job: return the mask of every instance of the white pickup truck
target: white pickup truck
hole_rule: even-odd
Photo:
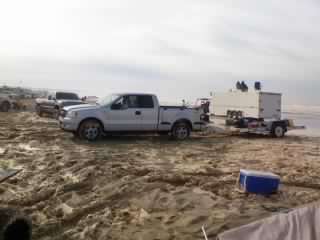
[[[162,135],[171,133],[172,137],[178,140],[183,140],[189,137],[191,131],[199,131],[205,126],[203,111],[201,108],[190,108],[183,106],[160,106],[158,99],[154,94],[143,94],[130,93],[126,94],[113,94],[101,100],[96,105],[88,104],[65,107],[60,116],[59,121],[61,129],[74,133],[75,136],[91,141],[97,140],[101,136],[108,133],[135,133],[156,132]]]

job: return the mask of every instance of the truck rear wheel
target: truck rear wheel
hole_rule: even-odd
[[[99,139],[101,137],[102,133],[102,127],[100,123],[96,120],[84,120],[86,121],[82,122],[78,130],[78,136],[82,139],[84,139],[90,141],[95,141]]]
[[[0,209],[0,239],[3,240],[13,240],[17,239],[24,240],[31,240],[32,230],[32,228],[30,220],[23,216],[22,214],[15,210],[5,208],[7,209]]]
[[[280,138],[284,137],[286,131],[284,127],[280,125],[275,125],[272,130],[272,136],[276,138]]]
[[[0,106],[0,110],[3,112],[8,112],[10,109],[10,103],[6,101],[5,101],[3,102],[2,102]]]
[[[59,120],[60,113],[59,109],[55,109],[53,113],[53,117],[54,119]]]
[[[38,116],[42,117],[43,115],[43,114],[41,110],[41,106],[40,105],[36,105],[36,112]]]
[[[191,129],[188,123],[184,122],[180,122],[175,124],[172,129],[172,137],[176,140],[183,140],[187,139],[190,135]]]

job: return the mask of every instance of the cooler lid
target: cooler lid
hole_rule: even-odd
[[[243,174],[247,176],[261,177],[275,179],[280,179],[280,176],[277,175],[273,173],[269,172],[258,171],[254,170],[250,170],[240,169],[240,174]]]

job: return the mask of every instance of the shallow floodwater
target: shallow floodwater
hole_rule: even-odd
[[[295,125],[300,126],[304,126],[307,128],[304,130],[300,130],[290,131],[289,135],[290,134],[297,135],[302,135],[315,137],[319,137],[320,135],[320,112],[287,112],[283,113],[283,118],[292,119],[294,120]]]

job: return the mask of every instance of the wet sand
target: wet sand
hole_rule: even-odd
[[[37,117],[33,112],[0,114],[0,164],[2,168],[13,167],[22,167],[25,171],[0,186],[0,204],[18,207],[31,216],[34,224],[34,239],[123,239],[169,239],[203,239],[200,226],[205,225],[210,239],[214,239],[217,234],[231,228],[275,213],[279,211],[309,203],[320,199],[320,138],[313,137],[289,136],[283,139],[274,139],[266,137],[244,137],[216,135],[194,135],[190,140],[183,142],[170,141],[167,137],[152,136],[108,137],[96,143],[90,143],[74,139],[71,134],[60,131],[55,120]],[[280,175],[284,183],[279,193],[268,197],[242,194],[236,191],[235,185],[240,168],[271,171]]]

